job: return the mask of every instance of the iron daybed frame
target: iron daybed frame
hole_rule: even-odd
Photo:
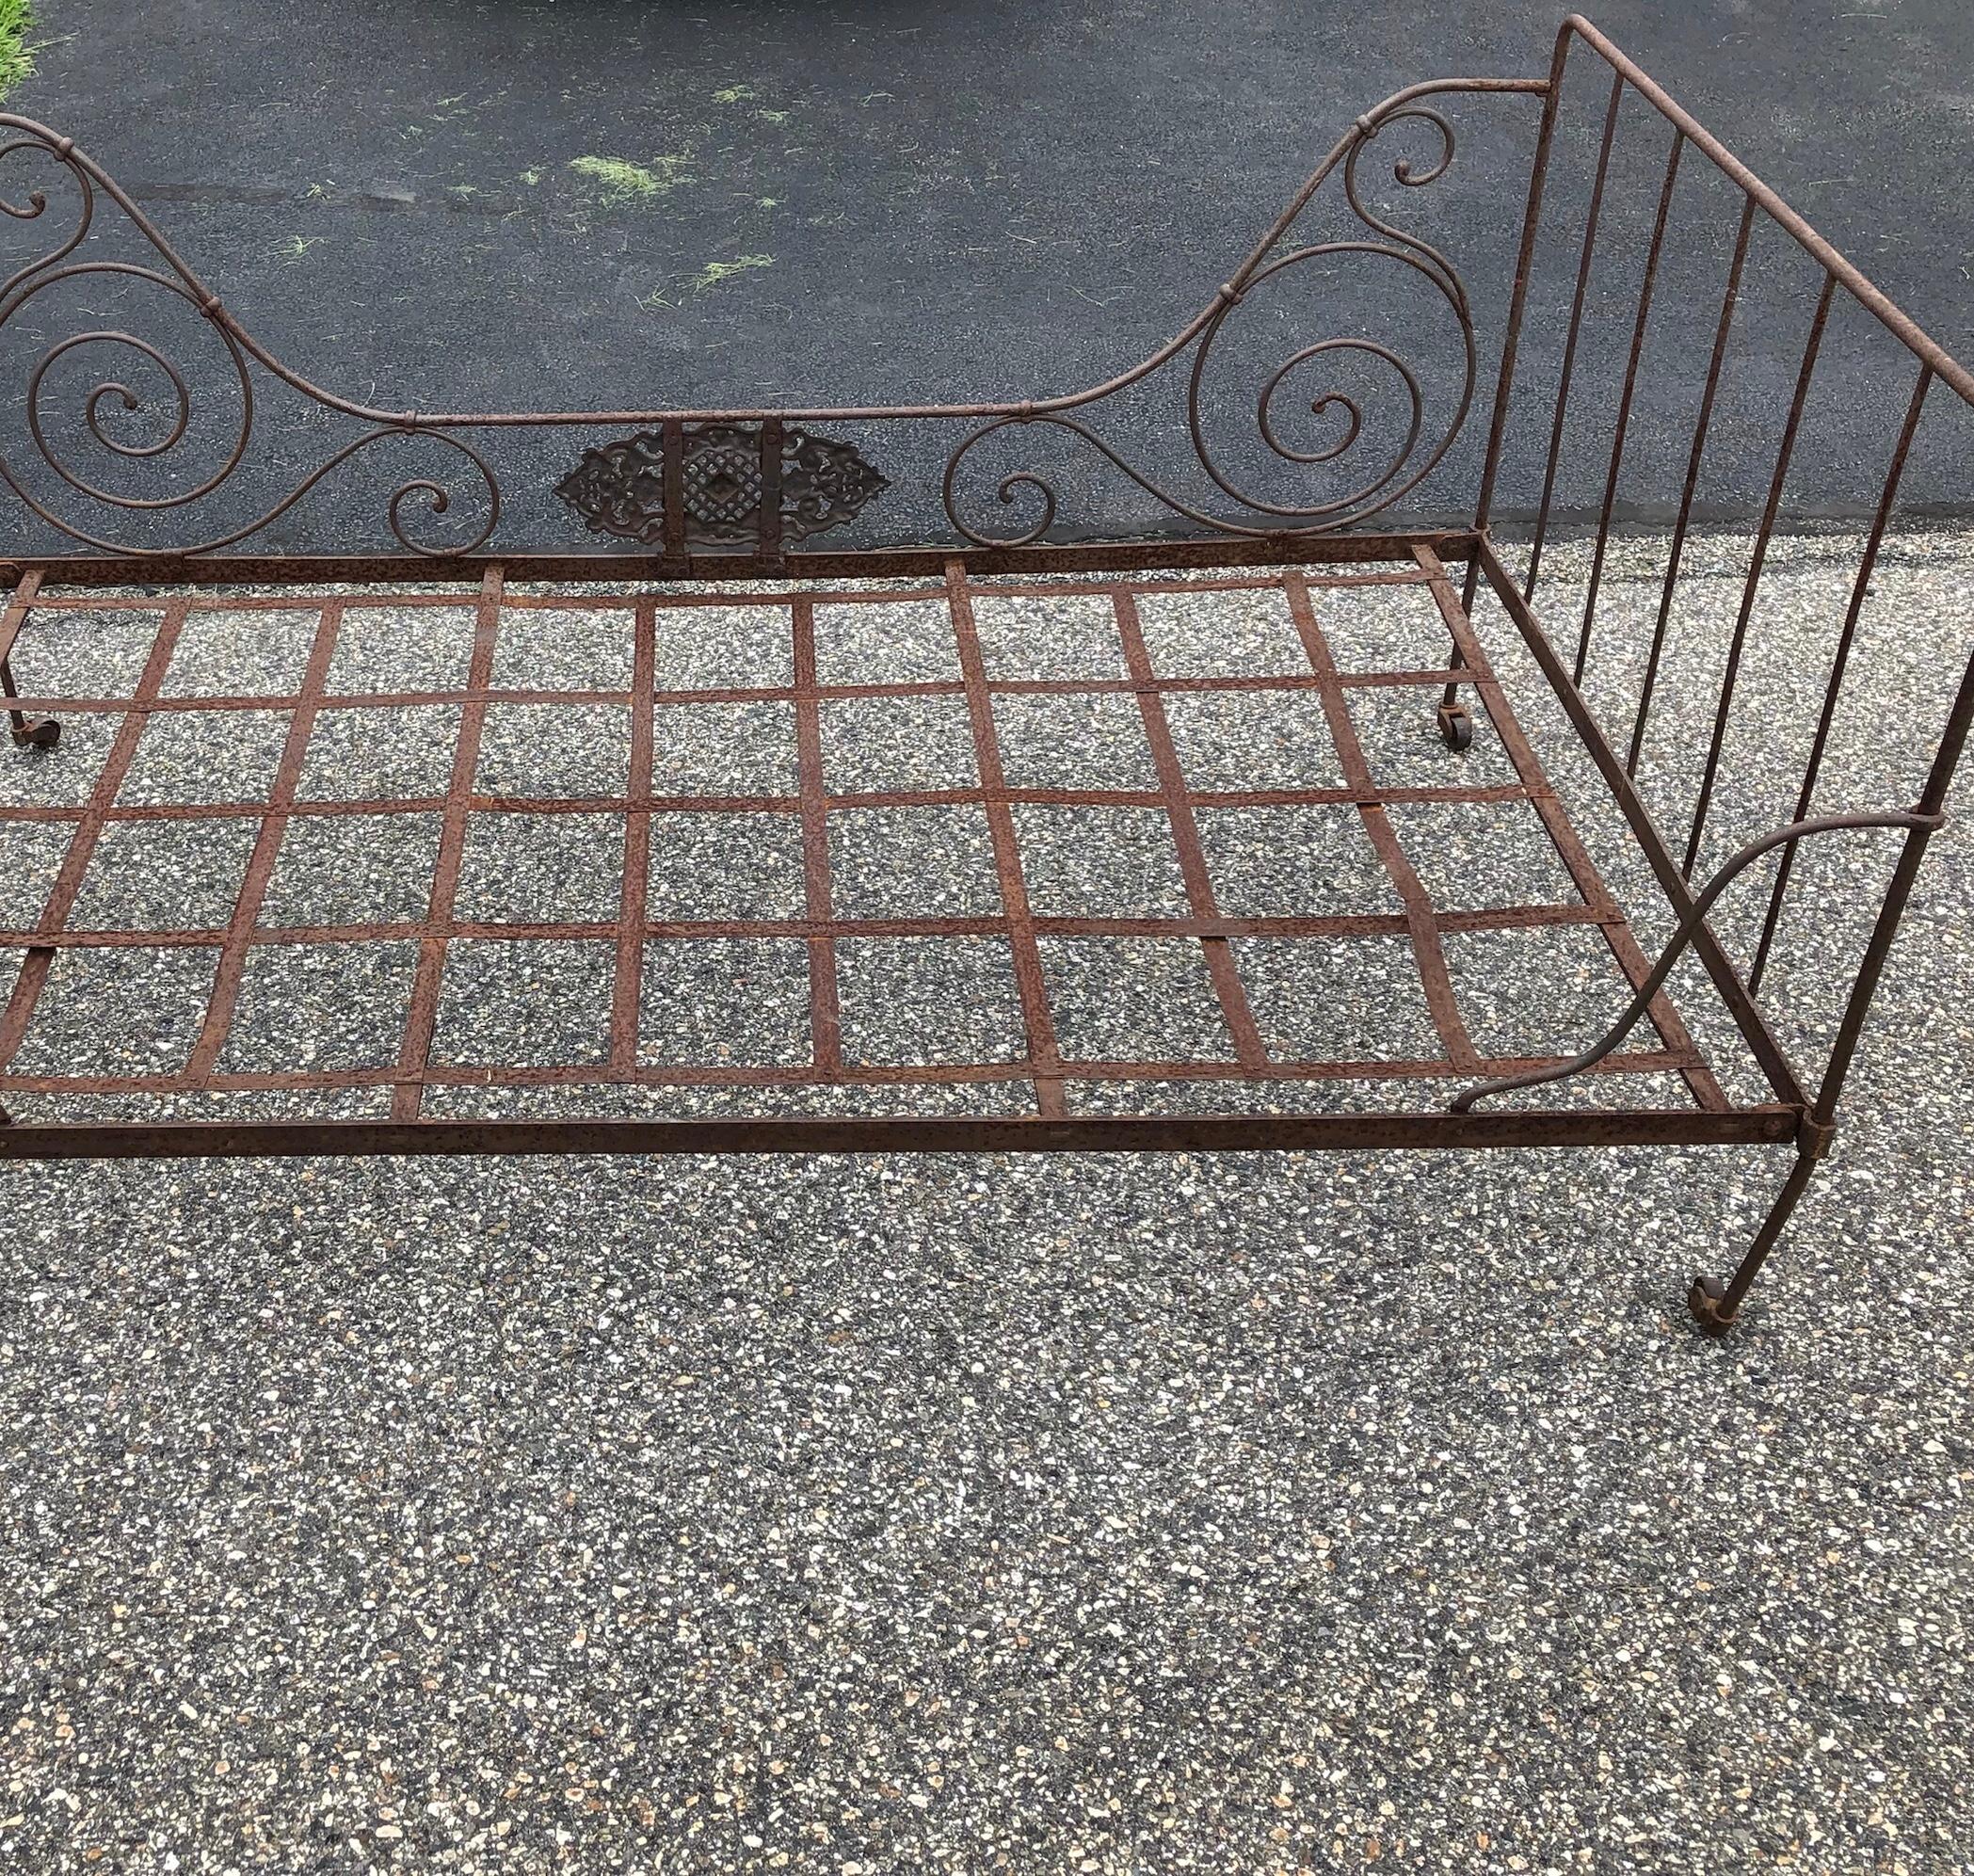
[[[51,341],[26,378],[23,409],[33,457],[0,457],[24,521],[69,545],[1,562],[0,672],[16,744],[43,769],[64,760],[61,725],[79,714],[114,725],[99,773],[62,802],[31,797],[0,808],[0,830],[24,824],[67,829],[61,865],[38,916],[5,937],[19,970],[0,1025],[0,1156],[17,1158],[328,1153],[1240,1150],[1536,1146],[1793,1145],[1796,1160],[1760,1230],[1726,1281],[1694,1278],[1689,1305],[1701,1330],[1725,1333],[1817,1165],[1923,854],[1974,717],[1970,659],[1917,797],[1909,807],[1820,816],[1817,794],[1859,620],[1929,393],[1974,404],[1974,380],[1591,24],[1569,20],[1544,78],[1446,79],[1406,87],[1352,126],[1196,318],[1129,372],[1074,395],[1016,403],[820,409],[392,412],[354,403],[309,382],[259,345],[123,191],[65,136],[2,113],[0,159],[52,164],[73,191],[75,219],[0,289],[0,331],[65,281],[162,294],[217,337],[237,397],[237,437],[189,489],[140,496],[72,467],[78,439],[119,467],[143,470],[185,439],[194,407],[176,361],[150,340],[120,328],[74,330]],[[1908,355],[1914,376],[1832,654],[1819,721],[1791,820],[1695,878],[1739,673],[1814,368],[1835,303],[1847,301]],[[1635,779],[1745,271],[1758,225],[1793,244],[1819,282],[1711,719],[1682,859]],[[1320,447],[1297,447],[1278,427],[1277,393],[1319,364],[1380,368],[1396,387],[1403,442],[1382,469],[1327,499],[1277,500],[1243,489],[1208,435],[1204,388],[1223,328],[1272,282],[1312,261],[1371,255],[1407,270],[1459,331],[1447,414],[1428,424],[1429,388],[1394,348],[1362,336],[1303,345],[1265,378],[1255,402],[1260,441],[1280,464],[1326,474],[1358,451],[1366,403],[1330,389],[1307,407],[1341,429]],[[1680,163],[1697,160],[1739,197],[1741,211],[1626,754],[1585,697],[1599,589],[1612,540],[1648,325]],[[1468,519],[1455,526],[1362,531],[1422,486],[1444,460],[1476,399],[1477,321],[1462,278],[1438,249],[1366,205],[1360,161],[1383,132],[1405,123],[1438,141],[1428,163],[1395,166],[1398,184],[1437,182],[1454,160],[1449,96],[1520,93],[1541,105],[1490,418]],[[1638,289],[1574,655],[1559,649],[1532,604],[1555,501],[1622,104],[1642,100],[1670,141]],[[1566,72],[1574,50],[1610,74],[1527,569],[1517,582],[1490,529]],[[877,1066],[845,1050],[838,955],[868,937],[986,938],[1006,944],[1025,1045],[1009,1059]],[[1408,1059],[1285,1061],[1263,1041],[1244,987],[1239,946],[1257,937],[1318,942],[1374,935],[1404,941],[1439,1040],[1436,1053]],[[416,946],[416,968],[394,1058],[368,1068],[231,1070],[224,1051],[244,976],[267,946]],[[607,943],[614,954],[607,1041],[598,1061],[449,1064],[433,1053],[448,948],[465,939]],[[653,944],[723,938],[800,944],[809,969],[807,1058],[794,1064],[651,1063],[639,1048],[640,977]],[[1757,1000],[1801,842],[1884,829],[1901,837],[1893,866],[1820,1079],[1807,1081],[1781,1046]],[[1443,942],[1451,933],[1568,923],[1599,930],[1634,991],[1629,1009],[1575,1058],[1487,1055],[1464,1023]],[[1232,1048],[1224,1060],[1079,1060],[1057,1032],[1043,949],[1075,938],[1158,937],[1197,947]],[[77,952],[197,949],[215,960],[202,1013],[182,1061],[157,1072],[95,1074],[23,1067],[19,1055],[51,976]],[[1303,803],[1357,815],[1399,909],[1329,916],[1235,916],[1218,899],[1199,818],[1220,809]],[[846,918],[833,902],[831,815],[959,800],[985,813],[1000,907],[989,916]],[[468,821],[519,808],[623,818],[622,897],[615,919],[580,924],[473,921],[456,903]],[[313,815],[437,814],[441,827],[425,916],[335,927],[270,924],[265,895],[289,826]],[[1479,593],[1499,602],[1609,790],[1677,929],[1649,964],[1544,772],[1469,618]],[[1186,915],[1155,920],[1050,913],[1035,905],[1024,869],[1018,810],[1049,805],[1153,808],[1165,816],[1184,879]],[[237,816],[254,842],[229,918],[168,931],[87,928],[72,922],[105,831],[121,823]],[[1393,833],[1390,811],[1414,802],[1525,804],[1541,821],[1576,891],[1570,904],[1487,911],[1436,906]],[[653,919],[648,869],[666,816],[684,810],[790,817],[801,828],[801,917]],[[1020,1114],[729,1113],[682,1116],[457,1117],[426,1111],[432,1090],[494,1088],[715,1091],[763,1099],[971,1084],[1027,1090]],[[1206,789],[1185,772],[1170,710],[1190,690],[1303,696],[1320,707],[1343,771],[1342,787]],[[819,714],[835,701],[942,695],[964,702],[977,761],[977,786],[940,791],[831,792]],[[1134,698],[1156,767],[1156,788],[1110,791],[1022,788],[1010,782],[997,732],[997,700],[1012,695]],[[629,764],[616,798],[515,802],[475,789],[488,713],[513,704],[629,710]],[[328,712],[443,704],[457,712],[457,742],[443,793],[403,798],[305,798],[297,791],[313,730]],[[998,481],[1024,520],[995,531],[968,517],[973,458],[1011,441],[1068,439],[1182,521],[1183,538],[1053,542],[1059,492],[1046,473],[1019,466]],[[676,794],[654,769],[653,714],[682,705],[771,699],[789,708],[797,786],[769,795]],[[149,725],[191,713],[280,712],[287,730],[265,794],[160,806],[120,792]],[[457,603],[452,582],[477,582],[471,665],[458,686],[339,695],[328,681],[345,607]],[[165,680],[186,624],[203,608],[291,608],[315,588],[316,622],[299,687],[268,696],[182,697]],[[1295,672],[1188,677],[1159,668],[1141,609],[1174,591],[1261,593],[1292,622],[1307,662]],[[925,547],[825,551],[802,543],[848,520],[886,486],[855,448],[814,427],[950,427],[940,493],[953,541]],[[1007,591],[1107,596],[1123,665],[1113,678],[1008,677],[984,656],[979,608]],[[325,555],[240,552],[353,459],[405,446],[436,450],[454,473],[403,481],[388,495],[391,551]],[[715,602],[734,585],[787,621],[791,681],[666,689],[655,649],[660,616]],[[1477,702],[1499,731],[1513,784],[1395,786],[1372,772],[1352,714],[1368,687],[1416,690],[1451,751],[1463,750]],[[173,537],[170,529],[206,510],[249,456],[259,383],[359,429],[274,504],[237,526]],[[941,598],[958,668],[946,678],[835,682],[817,661],[818,612]],[[502,624],[522,613],[616,608],[632,644],[628,689],[543,689],[494,681]],[[599,433],[556,489],[611,552],[538,552],[510,547],[501,534],[504,478],[488,459],[502,440]],[[1415,1110],[1091,1113],[1077,1099],[1087,1085],[1183,1082],[1261,1090],[1369,1080],[1427,1099]],[[1325,606],[1368,584],[1431,597],[1451,646],[1434,667],[1340,669],[1324,632]],[[140,671],[125,696],[37,694],[14,674],[65,617],[109,608],[153,628]],[[1188,473],[1205,476],[1215,506],[1154,479],[1091,426],[1105,400],[1173,377],[1184,386]],[[40,1117],[34,1104],[229,1094],[302,1096],[366,1090],[389,1101],[388,1118]],[[1766,1098],[1730,1099],[1666,990],[1689,950],[1702,966],[1767,1082]],[[1537,1108],[1507,1104],[1518,1091],[1579,1075],[1677,1074],[1687,1107]],[[169,388],[160,429],[123,431],[145,401],[120,378],[97,380],[79,401],[80,431],[65,440],[48,412],[64,372],[111,347]],[[1746,870],[1779,850],[1766,922],[1744,971],[1707,919]],[[1310,242],[1298,232],[1333,177],[1354,228]],[[439,518],[464,506],[477,528],[451,543],[421,538],[414,507]],[[111,257],[96,217],[104,201],[152,252]],[[135,540],[72,516],[75,498],[121,519]],[[0,200],[14,224],[39,224],[49,196]],[[543,590],[557,582],[634,581],[619,596]],[[1625,1049],[1641,1022],[1657,1049]]]

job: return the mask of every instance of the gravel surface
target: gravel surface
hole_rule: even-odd
[[[9,1870],[1046,1871],[1960,1869],[1974,1867],[1970,1361],[1969,840],[1956,827],[1936,843],[1847,1107],[1851,1121],[1732,1339],[1707,1343],[1685,1323],[1684,1284],[1751,1234],[1788,1162],[1755,1150],[1278,1157],[244,1162],[8,1166],[0,1272],[0,1866]],[[1821,806],[1903,801],[1966,649],[1974,538],[1899,540],[1879,573]],[[1787,818],[1849,578],[1840,537],[1779,543],[1757,615],[1707,853]],[[610,1007],[610,945],[458,940],[436,1050],[596,1053]],[[853,1060],[925,1059],[956,984],[983,1054],[1020,1045],[1004,947],[843,943],[844,1044]],[[1264,1040],[1292,1050],[1432,1047],[1401,945],[1240,948]],[[1190,945],[1065,939],[1043,948],[1065,1017],[1110,1050],[1123,1024],[1213,1053],[1219,1016]],[[104,1011],[169,1006],[143,1058],[189,1047],[210,953],[67,954],[28,1047],[74,1060],[130,1049]],[[1688,798],[1747,544],[1696,540],[1642,775],[1659,807]],[[1608,1008],[1609,983],[1560,931],[1464,934],[1448,957],[1471,1023],[1582,1031]],[[1835,1020],[1826,968],[1863,930],[1846,897],[1884,881],[1886,849],[1870,839],[1805,854],[1772,988],[1804,1052]],[[718,1035],[772,1064],[800,1031],[799,944],[673,951],[644,981],[648,1013],[743,1003],[759,1026]],[[787,704],[661,705],[660,784],[682,794],[794,790]],[[312,820],[270,890],[283,921],[418,916],[380,829],[353,816]],[[407,959],[378,948],[373,985],[309,965],[300,946],[286,976],[249,977],[231,1048],[285,1038],[327,1066],[361,1051],[337,1007],[408,993]],[[954,678],[937,611],[913,603],[817,611],[823,677]],[[572,798],[621,784],[620,709],[599,749],[494,708],[482,786]],[[652,858],[652,912],[802,905],[799,826],[781,812],[724,878]],[[1658,599],[1649,541],[1608,569],[1590,687],[1624,729]],[[990,669],[1102,668],[1091,606],[1046,643],[1047,602],[1008,597],[979,608]],[[1627,896],[1638,886],[1491,607],[1478,623],[1600,864]],[[966,758],[940,710],[902,739],[833,712],[855,786],[921,786],[913,763]],[[1251,748],[1296,773],[1329,757],[1305,725],[1199,711],[1180,742],[1214,764]],[[1336,625],[1339,662],[1432,666],[1444,653],[1389,590]],[[1259,861],[1305,831],[1233,810],[1200,817],[1209,863],[1245,894],[1274,890]],[[409,793],[425,739],[337,735],[321,746],[352,793]],[[451,609],[377,617],[397,688],[462,656]],[[516,654],[511,682],[622,683],[595,631]],[[1465,829],[1393,815],[1407,852],[1456,904]],[[545,851],[470,845],[461,891],[494,908]],[[1156,910],[1179,893],[1175,861],[1147,842],[1113,884]],[[848,879],[881,881],[892,823],[832,826]],[[728,623],[752,683],[786,682],[776,644],[738,607]],[[1423,781],[1436,746],[1394,716],[1366,750]],[[1056,810],[1049,891],[1068,892],[1090,814]],[[1687,972],[1680,1003],[1733,1086],[1743,1070]],[[162,802],[211,750],[161,746],[141,785]],[[60,772],[5,753],[8,799],[59,799]],[[561,831],[571,918],[594,897],[582,822]],[[1142,607],[1155,665],[1183,638],[1184,597]],[[31,894],[59,859],[16,826],[6,849]],[[995,1111],[1006,1086],[924,1091],[919,1111]],[[945,810],[923,825],[977,884],[978,842]],[[721,1042],[688,1021],[647,1052],[699,1060]],[[1543,599],[1564,621],[1582,554],[1557,553]],[[746,1109],[828,1112],[830,1097],[744,1090]],[[433,1111],[554,1112],[544,1088]],[[1766,898],[1755,882],[1722,922],[1745,951]],[[1471,904],[1532,896],[1483,858]],[[1390,1101],[1390,1089],[1318,1084],[1310,1105]],[[224,658],[201,641],[185,688],[218,683]],[[291,665],[307,636],[282,624],[259,655]],[[1178,1083],[1161,1103],[1220,1105],[1227,1089]],[[1139,1087],[1089,1091],[1086,1107],[1149,1105]],[[125,905],[162,890],[158,869],[135,869]],[[80,719],[61,758],[102,756]],[[1068,755],[1101,722],[1063,717]],[[710,846],[721,815],[678,826]]]

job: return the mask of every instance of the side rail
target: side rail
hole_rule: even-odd
[[[1541,98],[1543,78],[1451,78],[1409,86],[1356,118],[1197,313],[1130,368],[1079,391],[1001,401],[766,409],[395,409],[341,395],[288,365],[173,248],[127,192],[67,135],[0,112],[0,234],[37,251],[1,256],[0,376],[21,418],[0,441],[0,484],[54,554],[185,567],[240,551],[299,552],[312,517],[337,508],[335,551],[346,560],[365,529],[381,552],[459,566],[498,557],[513,571],[557,544],[645,555],[662,575],[779,569],[791,552],[881,503],[921,542],[948,534],[987,552],[1025,550],[1057,532],[1088,540],[1125,510],[1141,524],[1290,553],[1298,539],[1358,526],[1422,489],[1461,437],[1478,391],[1476,320],[1467,284],[1446,251],[1405,225],[1405,212],[1454,171],[1457,143],[1449,106],[1491,94]],[[1148,461],[1124,437],[1170,438]],[[1138,395],[1157,400],[1151,425],[1134,407]],[[12,546],[20,565],[48,557]]]
[[[1555,45],[1480,487],[1467,600],[1489,590],[1512,619],[1613,792],[1677,920],[1654,988],[1690,947],[1703,962],[1778,1098],[1797,1107],[1820,1153],[1927,842],[1939,826],[1974,711],[1974,666],[1965,608],[1935,606],[1926,585],[1927,543],[1906,541],[1901,524],[1965,505],[1974,377],[1589,22],[1571,17]],[[1784,952],[1793,988],[1822,973],[1817,1041],[1832,1038],[1818,1075],[1798,1071],[1762,999]],[[1832,856],[1848,843],[1899,835],[1897,847],[1848,862],[1799,906],[1807,855]],[[1468,1091],[1459,1106],[1588,1067],[1622,1040],[1629,1019],[1563,1069]],[[1875,631],[1886,681],[1862,683],[1854,654]],[[1531,304],[1567,305],[1566,325],[1539,334],[1527,319]],[[1836,896],[1861,942],[1834,944],[1825,917]]]

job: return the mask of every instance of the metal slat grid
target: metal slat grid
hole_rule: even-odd
[[[1596,928],[1634,989],[1647,965],[1537,762],[1433,549],[1418,546],[1412,566],[1381,572],[1301,569],[1180,581],[1140,575],[1013,586],[976,581],[954,559],[943,587],[613,596],[505,593],[497,569],[470,595],[367,591],[307,602],[284,593],[141,597],[34,593],[20,649],[59,630],[64,610],[155,615],[158,628],[140,678],[128,697],[23,695],[23,711],[117,716],[117,733],[88,799],[77,805],[0,804],[0,826],[49,822],[74,828],[56,880],[37,921],[0,936],[23,959],[0,1028],[0,1090],[91,1096],[390,1088],[393,1121],[418,1122],[429,1089],[634,1086],[720,1089],[1027,1083],[1030,1114],[1046,1120],[1075,1114],[1078,1083],[1382,1082],[1419,1083],[1415,1111],[1438,1113],[1456,1085],[1546,1065],[1555,1057],[1485,1055],[1467,1031],[1443,954],[1448,934],[1566,926]],[[875,1064],[844,1059],[837,949],[860,938],[995,938],[1008,945],[1024,1039],[1009,1059]],[[370,1066],[249,1072],[220,1066],[244,971],[260,947],[415,943],[418,963],[396,1050]],[[1249,1006],[1235,939],[1339,939],[1369,936],[1407,941],[1440,1045],[1438,1053],[1319,1061],[1271,1056]],[[207,1007],[181,1067],[136,1074],[25,1073],[13,1066],[60,952],[189,948],[218,953]],[[522,1063],[434,1060],[450,947],[457,939],[604,940],[615,950],[606,1044],[595,1061]],[[802,940],[808,953],[808,1061],[655,1063],[640,1058],[641,979],[651,945],[708,938]],[[1068,938],[1184,938],[1197,944],[1230,1045],[1223,1059],[1072,1059],[1062,1054],[1040,941]],[[1231,916],[1219,906],[1197,824],[1201,810],[1301,806],[1354,807],[1402,909],[1305,916]],[[838,913],[831,875],[830,818],[846,810],[977,806],[988,822],[1001,906],[997,913],[853,918]],[[495,922],[459,918],[455,902],[469,819],[519,812],[620,815],[624,829],[621,890],[614,919],[583,922]],[[439,816],[441,834],[425,917],[370,923],[269,925],[260,922],[286,828],[305,816]],[[232,917],[221,926],[138,930],[72,927],[71,919],[103,830],[127,822],[253,818],[257,833]],[[1185,888],[1184,914],[1159,917],[1045,914],[1031,906],[1016,808],[1148,808],[1164,814]],[[1528,804],[1549,835],[1580,900],[1475,909],[1436,907],[1392,828],[1388,809],[1412,803]],[[794,817],[801,831],[804,910],[800,918],[651,919],[645,899],[650,838],[681,812],[731,816],[733,841],[748,840],[748,816]],[[1342,787],[1199,788],[1188,783],[1166,714],[1173,699],[1208,692],[1306,694],[1321,706],[1344,778]],[[938,697],[965,704],[979,773],[970,787],[833,793],[827,783],[819,712],[833,700]],[[1098,697],[1111,693],[1136,700],[1157,775],[1153,788],[1021,787],[1007,782],[994,707],[998,697]],[[475,790],[488,711],[512,705],[622,707],[631,717],[627,794],[527,799]],[[297,794],[314,724],[321,712],[450,705],[460,720],[443,795],[311,800]],[[1423,717],[1446,684],[1471,687],[1496,728],[1517,779],[1502,785],[1381,786],[1353,727],[1350,694],[1386,686],[1416,691]],[[723,795],[654,793],[653,713],[710,703],[784,703],[794,715],[795,792]],[[265,799],[136,803],[118,799],[148,722],[200,712],[223,737],[229,713],[283,712],[287,732]],[[1167,593],[1276,595],[1304,646],[1307,670],[1215,676],[1160,674],[1138,619],[1143,599]],[[319,614],[300,689],[253,697],[166,696],[165,679],[186,619],[201,609],[294,611],[302,602]],[[471,663],[463,689],[332,693],[327,688],[343,613],[356,606],[418,607],[474,605]],[[975,599],[1106,597],[1114,614],[1124,677],[992,678],[974,619]],[[815,608],[922,603],[945,599],[959,677],[895,682],[825,683],[817,675]],[[737,605],[776,607],[788,618],[792,683],[668,688],[654,645],[661,614]],[[519,688],[492,682],[503,621],[558,610],[619,616],[634,644],[630,690]],[[1323,628],[1324,604],[1359,586],[1405,586],[1432,597],[1452,644],[1451,661],[1437,667],[1340,671]],[[1729,1105],[1664,995],[1649,1010],[1661,1047],[1609,1056],[1597,1075],[1680,1074],[1697,1109],[1724,1114]]]

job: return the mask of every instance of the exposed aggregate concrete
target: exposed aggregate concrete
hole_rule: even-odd
[[[1696,1339],[1680,1298],[1693,1267],[1723,1268],[1754,1229],[1788,1162],[1759,1151],[1129,1157],[234,1162],[8,1166],[0,1271],[0,1868],[74,1870],[1961,1870],[1974,1838],[1967,1660],[1974,1589],[1969,894],[1974,851],[1958,825],[1935,844],[1828,1163],[1730,1341]],[[1829,807],[1905,800],[1966,648],[1974,542],[1918,536],[1887,554],[1830,761]],[[1847,583],[1842,541],[1778,543],[1757,616],[1708,857],[1787,816]],[[1005,945],[865,939],[840,946],[845,1048],[855,1060],[983,1059],[1021,1045]],[[603,1047],[612,947],[456,941],[435,1053],[581,1059]],[[1316,952],[1244,940],[1239,962],[1270,1046],[1325,1053],[1427,1050],[1433,1034],[1402,944],[1363,939]],[[781,1061],[800,1046],[802,946],[673,948],[646,976],[648,1054]],[[1225,1050],[1193,946],[1061,940],[1044,947],[1065,1029],[1083,1047]],[[209,953],[65,954],[22,1062],[189,1048]],[[1461,935],[1447,954],[1475,1030],[1588,1039],[1615,984],[1588,931]],[[1642,779],[1669,819],[1705,736],[1746,543],[1698,539]],[[1839,1011],[1826,968],[1865,929],[1850,897],[1883,885],[1886,845],[1805,850],[1773,996],[1805,1058]],[[341,816],[293,826],[272,893],[283,921],[416,915],[430,846],[400,869],[374,828]],[[722,817],[700,815],[653,849],[652,915],[800,915],[798,821],[775,815],[725,874],[704,871]],[[679,793],[794,788],[785,704],[718,705],[720,736],[659,743]],[[1233,902],[1378,876],[1346,845],[1307,881],[1305,831],[1203,813],[1209,864]],[[302,967],[244,998],[233,1048],[360,1049],[336,1011],[382,991]],[[817,610],[825,680],[866,649],[898,679],[945,678],[937,604]],[[1613,557],[1591,693],[1624,729],[1659,591],[1648,540]],[[1645,901],[1498,610],[1478,624],[1598,859],[1629,904]],[[482,759],[509,793],[592,793],[622,759],[515,721]],[[1340,662],[1431,666],[1445,650],[1388,591],[1334,625]],[[990,659],[1053,669],[1102,662],[1094,635],[1024,652],[1017,626],[1048,603],[981,603]],[[829,1112],[825,1095],[628,1093],[621,1112]],[[489,909],[535,889],[526,844],[471,844],[463,891]],[[1058,809],[1030,887],[1067,905],[1084,823]],[[1228,1104],[1226,1085],[1086,1089],[1085,1109]],[[1104,890],[1180,906],[1173,857],[1151,843]],[[557,1112],[554,1089],[433,1095],[432,1112]],[[429,607],[391,655],[407,681],[455,655]],[[1445,773],[1430,727],[1396,717],[1368,752]],[[1745,1072],[1690,970],[1680,1002],[1728,1079]],[[1141,602],[1154,664],[1173,671],[1184,596]],[[329,737],[323,748],[360,772],[426,746]],[[996,1111],[1007,1089],[919,1091],[906,1111]],[[955,868],[924,890],[978,890],[977,843],[938,825]],[[1421,872],[1451,851],[1430,815],[1393,814]],[[1393,1104],[1392,1089],[1318,1084],[1272,1104]],[[60,770],[7,762],[8,798],[53,799]],[[1767,897],[1755,883],[1721,921],[1744,956]],[[1475,841],[1468,877],[1513,899],[1519,874]],[[45,890],[50,858],[8,829],[21,891]],[[130,1003],[171,1018],[128,1043],[104,1016]],[[539,649],[505,682],[576,681]],[[591,633],[581,682],[623,684]],[[594,898],[577,820],[563,876]],[[902,778],[908,744],[852,746]],[[1554,555],[1558,620],[1583,557]],[[80,718],[62,755],[101,762]]]

